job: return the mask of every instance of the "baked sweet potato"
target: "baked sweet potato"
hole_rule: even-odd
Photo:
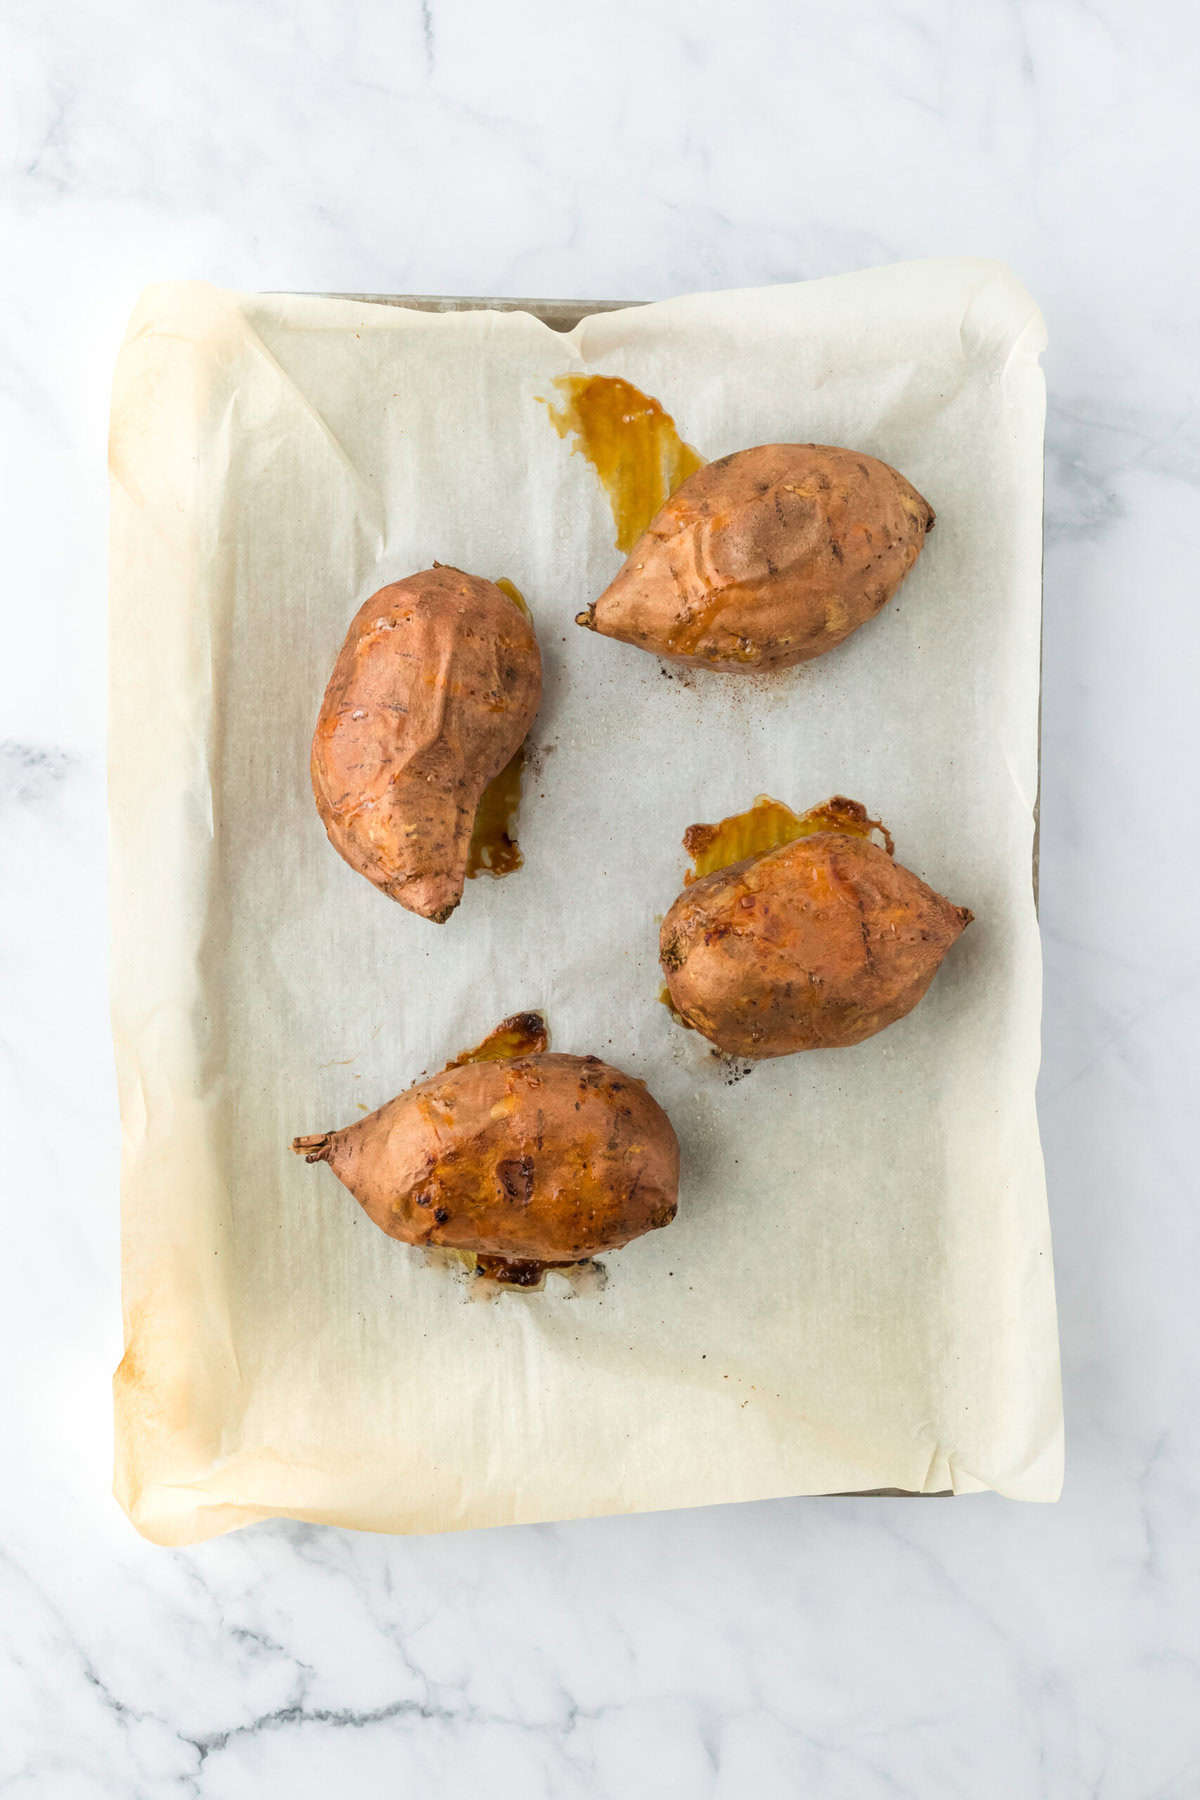
[[[440,564],[381,589],[358,609],[324,695],[312,745],[311,778],[317,806],[332,844],[352,867],[409,910],[441,923],[462,899],[473,825],[483,791],[517,752],[535,715],[541,695],[541,657],[530,619],[495,583]]]
[[[402,1093],[374,1113],[340,1131],[294,1139],[293,1148],[310,1162],[325,1161],[382,1230],[405,1243],[472,1251],[489,1260],[493,1273],[575,1263],[671,1222],[677,1206],[679,1149],[670,1121],[640,1081],[595,1058],[549,1053],[458,1063]]]
[[[925,994],[944,956],[973,916],[968,909],[953,905],[904,867],[866,834],[878,827],[857,804],[839,797],[796,823],[819,823],[822,814],[847,828],[806,832],[788,842],[702,876],[684,888],[666,915],[660,932],[660,958],[673,1011],[725,1053],[751,1059],[858,1044],[907,1014]]]
[[[706,465],[683,483],[663,506],[604,592],[576,622],[679,663],[735,672],[778,669],[813,659],[833,648],[886,604],[914,563],[935,520],[931,507],[897,470],[872,457],[848,449],[810,444],[770,444],[747,449]]]

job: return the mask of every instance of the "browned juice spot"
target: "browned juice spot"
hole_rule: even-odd
[[[548,1029],[543,1015],[535,1011],[509,1016],[493,1029],[478,1045],[461,1053],[445,1065],[447,1069],[485,1061],[501,1061],[546,1052],[549,1042]]]
[[[478,1254],[476,1258],[476,1269],[479,1276],[511,1287],[540,1288],[544,1281],[547,1268],[553,1265],[530,1261],[510,1260],[497,1255]]]
[[[673,419],[656,400],[620,377],[568,375],[554,381],[564,398],[560,408],[545,402],[559,436],[574,435],[577,447],[594,468],[609,498],[616,532],[616,547],[628,553],[675,488],[704,465],[704,459],[681,439]]]
[[[524,864],[516,835],[516,824],[521,798],[524,751],[522,746],[484,789],[477,809],[468,852],[467,877],[471,879],[483,872],[498,878],[515,871]],[[528,604],[513,582],[503,576],[494,582],[526,616],[530,616]]]
[[[693,867],[684,877],[686,885],[743,860],[765,854],[796,839],[825,832],[838,832],[867,837],[879,832],[889,855],[895,854],[892,838],[880,821],[870,818],[862,804],[839,795],[801,814],[767,795],[759,795],[748,809],[713,824],[694,824],[684,833],[683,846],[693,861]]]
[[[478,1253],[474,1258],[476,1276],[481,1285],[538,1290],[543,1288],[547,1274],[552,1271],[564,1277],[576,1294],[603,1289],[607,1273],[602,1265],[588,1259],[571,1264],[509,1259],[498,1255]]]

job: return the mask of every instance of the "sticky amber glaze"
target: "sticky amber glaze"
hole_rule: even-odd
[[[498,878],[516,871],[524,864],[516,835],[516,823],[521,800],[524,751],[522,746],[486,787],[479,801],[468,851],[467,878],[485,873]],[[530,610],[522,594],[512,581],[502,577],[494,582],[527,618]]]
[[[793,840],[826,832],[842,832],[869,838],[874,832],[881,833],[888,855],[894,855],[893,839],[881,822],[870,818],[862,804],[839,795],[801,814],[767,795],[759,795],[749,809],[712,824],[694,824],[684,833],[683,846],[693,860],[693,869],[685,874],[685,886],[741,861],[768,853]]]
[[[495,585],[510,598],[527,618],[531,616],[529,607],[523,595],[513,582],[505,577],[496,578]]]
[[[531,1011],[509,1016],[498,1025],[476,1046],[463,1052],[444,1066],[448,1069],[485,1061],[501,1061],[546,1052],[549,1042],[549,1033],[544,1017],[539,1012]]]
[[[520,749],[486,787],[479,801],[468,852],[467,875],[470,879],[484,872],[497,878],[511,873],[523,866],[523,858],[515,834],[521,796],[524,752]]]
[[[580,451],[593,466],[607,494],[613,514],[617,548],[628,553],[675,488],[704,465],[704,459],[680,437],[674,421],[659,402],[620,377],[571,375],[558,378],[554,384],[564,396],[560,408],[546,402],[559,437],[573,436]]]

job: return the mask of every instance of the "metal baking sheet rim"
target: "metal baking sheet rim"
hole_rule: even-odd
[[[331,293],[320,296],[402,307],[436,313],[469,310],[530,313],[554,330],[568,332],[587,316],[647,304],[643,301],[621,300],[585,300],[348,293]],[[1037,754],[1038,785],[1034,808],[1034,834],[1032,864],[1032,880],[1036,907],[1039,891],[1041,768],[1041,685],[1039,681],[1038,749]],[[952,1489],[923,1494],[908,1490],[887,1488],[874,1490],[860,1490],[818,1497],[953,1498]]]

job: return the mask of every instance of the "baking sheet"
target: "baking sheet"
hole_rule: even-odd
[[[1036,783],[1044,330],[1034,302],[999,264],[946,260],[600,313],[561,333],[523,312],[438,313],[345,299],[238,295],[191,283],[150,289],[135,312],[117,365],[112,424],[112,645],[113,1007],[124,1132],[123,1223],[126,1354],[117,1376],[117,1496],[147,1537],[179,1544],[278,1513],[383,1530],[431,1530],[846,1489],[985,1490],[1051,1500],[1061,1483],[1061,1415],[1048,1224],[1035,1110],[1041,973],[1030,874]],[[677,673],[571,623],[619,565],[608,505],[591,468],[548,423],[556,375],[618,373],[660,399],[705,457],[770,439],[850,443],[896,464],[934,504],[939,524],[895,602],[831,656],[773,679]],[[542,1008],[559,1050],[599,1053],[645,1078],[676,1124],[685,1156],[679,1220],[607,1259],[607,1284],[477,1299],[465,1275],[384,1238],[330,1175],[291,1156],[291,1136],[350,1122],[484,1034],[504,1013]],[[354,609],[376,586],[438,560],[517,582],[533,610],[547,671],[520,826],[525,868],[505,880],[476,879],[449,923],[436,928],[385,900],[329,849],[307,786],[307,747],[322,690]],[[901,860],[977,916],[915,1014],[864,1046],[762,1063],[742,1079],[657,1004],[656,922],[682,884],[684,827],[738,809],[765,790],[801,808],[840,790],[888,822]]]

